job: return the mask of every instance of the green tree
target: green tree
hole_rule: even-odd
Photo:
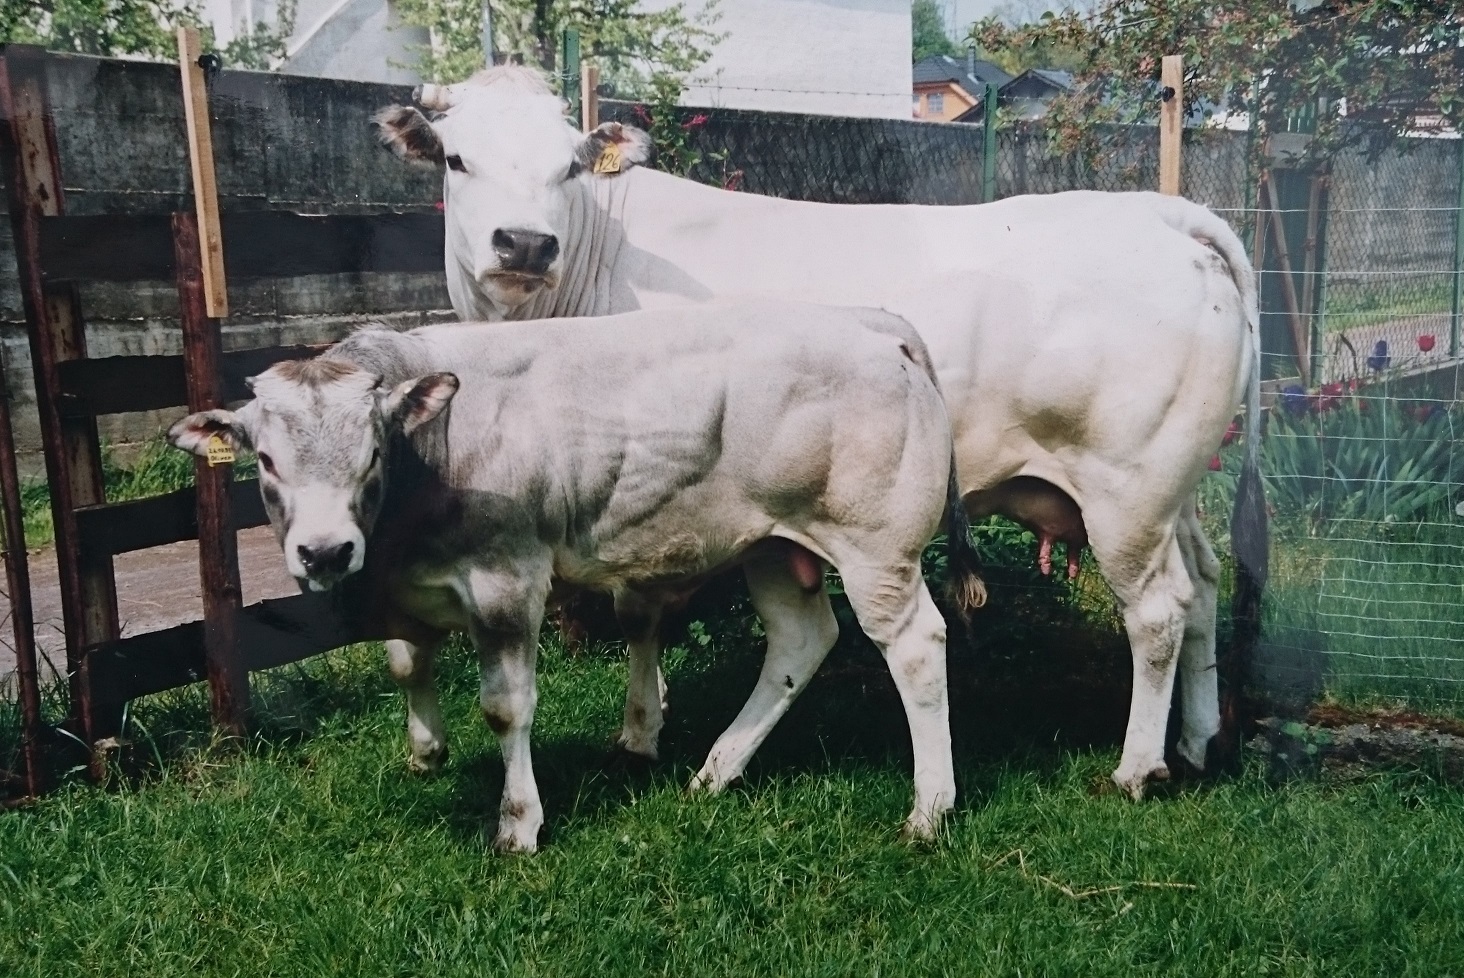
[[[912,7],[912,61],[917,62],[934,55],[955,56],[958,52],[957,46],[947,33],[941,9],[935,0],[914,0]]]
[[[22,43],[39,45],[51,50],[101,56],[140,56],[163,60],[176,59],[176,28],[185,25],[203,27],[205,48],[213,47],[212,29],[202,26],[199,10],[191,0],[5,0],[0,3],[0,43]],[[281,0],[275,25],[257,25],[251,33],[231,41],[220,53],[226,66],[265,69],[275,66],[284,56],[285,42],[294,29],[296,0]]]
[[[1016,75],[1033,68],[1062,70],[1075,72],[1082,68],[1086,57],[1085,52],[1076,46],[1035,38],[1029,43],[1008,45],[992,50],[985,49],[971,37],[967,43],[975,43],[982,58],[996,64],[1010,74]],[[1053,6],[1043,0],[1008,0],[993,9],[990,16],[1010,30],[1015,31],[1028,25],[1038,24]]]
[[[1015,27],[990,17],[972,26],[971,39],[988,50],[1001,51],[1051,43],[1083,52],[1076,91],[1054,101],[1046,120],[1061,152],[1098,149],[1094,123],[1154,120],[1162,54],[1184,55],[1186,111],[1209,104],[1248,112],[1261,135],[1296,129],[1299,118],[1315,131],[1307,152],[1318,159],[1359,143],[1376,152],[1432,119],[1457,129],[1464,120],[1464,14],[1454,0],[1138,0],[1102,0],[1089,15],[1068,11]]]
[[[681,2],[658,11],[641,11],[638,0],[494,0],[491,7],[495,51],[552,70],[556,67],[558,43],[563,31],[572,27],[580,32],[582,56],[594,59],[601,69],[602,83],[619,96],[645,96],[656,78],[684,78],[705,62],[721,36],[715,32],[719,0],[713,0],[691,14]],[[422,55],[418,67],[424,76],[443,84],[462,80],[486,64],[481,40],[482,0],[402,0],[400,9],[405,22],[430,28],[433,43]]]

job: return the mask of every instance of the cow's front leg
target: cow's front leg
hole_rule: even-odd
[[[543,607],[543,597],[525,599],[518,588],[495,589],[485,581],[482,588],[475,582],[474,593],[480,603],[470,631],[480,658],[481,681],[480,702],[486,722],[499,738],[505,765],[505,777],[495,848],[502,852],[534,852],[538,836],[543,820],[542,807],[531,762],[530,735],[537,698],[536,679],[537,642]]]
[[[440,768],[448,754],[444,729],[433,672],[434,659],[441,643],[440,639],[420,645],[402,640],[386,641],[389,670],[393,679],[404,692],[406,701],[410,768],[418,773],[434,773]]]
[[[659,630],[662,614],[662,605],[653,599],[630,591],[620,591],[615,594],[615,610],[617,618],[626,636],[629,652],[629,674],[623,724],[617,743],[627,751],[655,760],[658,756],[658,737],[663,724],[664,695],[665,689],[659,666],[660,650]]]

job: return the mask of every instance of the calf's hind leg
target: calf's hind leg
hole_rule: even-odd
[[[751,696],[729,728],[716,741],[706,761],[690,785],[693,790],[719,791],[742,774],[748,761],[817,670],[839,636],[838,625],[820,577],[815,588],[804,587],[782,557],[763,557],[747,563],[744,569],[753,606],[761,618],[767,638],[767,651],[761,673]]]
[[[389,670],[393,679],[404,692],[406,701],[410,768],[420,773],[436,772],[446,759],[448,751],[433,673],[434,660],[441,644],[439,639],[426,644],[416,644],[402,640],[390,640],[386,642]]]
[[[658,756],[658,737],[663,724],[664,687],[659,666],[660,648],[659,628],[663,607],[657,602],[628,590],[615,593],[615,613],[626,636],[629,653],[629,674],[623,724],[617,743],[627,751],[655,760]]]
[[[950,734],[944,620],[923,581],[918,562],[900,567],[839,566],[845,591],[861,627],[884,655],[907,715],[914,758],[915,804],[903,831],[911,838],[933,839],[945,814],[953,807],[956,795]]]

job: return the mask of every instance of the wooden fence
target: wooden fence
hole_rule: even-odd
[[[364,638],[362,626],[321,596],[304,594],[242,606],[235,532],[267,523],[255,480],[235,481],[231,466],[197,461],[195,488],[128,502],[105,501],[97,418],[109,414],[169,408],[205,410],[248,396],[243,379],[281,360],[313,356],[320,347],[289,346],[222,353],[218,321],[206,315],[197,215],[191,210],[163,214],[67,216],[62,160],[46,86],[45,52],[15,45],[0,48],[0,147],[31,351],[54,523],[70,692],[69,730],[90,745],[118,733],[127,700],[205,679],[210,685],[213,720],[225,732],[242,732],[249,707],[248,672],[292,662]],[[443,218],[438,214],[386,213],[314,216],[267,210],[222,215],[226,276],[232,281],[343,273],[439,272],[442,264]],[[160,280],[176,282],[184,349],[183,355],[88,358],[79,283],[136,283]],[[122,638],[112,560],[117,554],[198,539],[204,613],[201,620]],[[0,397],[0,485],[5,511],[5,555],[14,620],[28,791],[43,788],[38,745],[43,734],[18,481],[6,398]]]

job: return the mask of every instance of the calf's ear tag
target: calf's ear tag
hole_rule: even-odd
[[[608,142],[601,153],[596,159],[592,169],[593,173],[599,174],[608,173],[619,173],[622,168],[622,155],[618,143]]]
[[[207,445],[207,461],[210,466],[233,463],[235,459],[235,452],[222,436],[216,434],[211,437]]]

